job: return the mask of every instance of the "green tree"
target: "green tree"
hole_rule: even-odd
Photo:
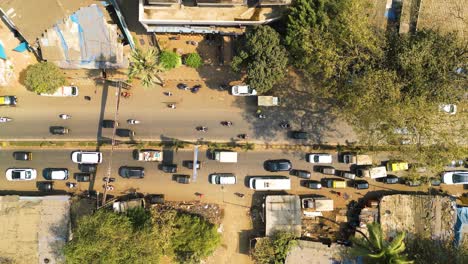
[[[164,81],[159,75],[164,69],[159,62],[158,51],[153,48],[147,50],[143,50],[138,48],[133,50],[129,58],[130,62],[130,66],[128,74],[128,78],[131,80],[136,77],[140,78],[144,86],[147,87],[151,86],[155,84],[156,78],[159,82],[159,84],[164,85]]]
[[[182,63],[180,55],[175,52],[169,51],[162,51],[160,54],[159,58],[161,66],[166,70],[170,70],[180,66]]]
[[[104,210],[100,210],[92,215],[82,217],[78,220],[76,229],[73,233],[73,239],[66,244],[64,251],[67,263],[158,263],[161,251],[157,246],[160,241],[158,241],[158,236],[154,236],[149,226],[142,229],[139,227],[135,229],[130,218],[123,214],[117,214],[113,212]]]
[[[405,232],[400,233],[390,242],[388,242],[384,239],[381,227],[378,223],[372,223],[367,225],[369,236],[364,236],[364,238],[360,238],[352,237],[351,240],[353,243],[350,253],[355,256],[362,256],[370,263],[376,263],[389,264],[393,263],[398,264],[413,263],[413,261],[408,261],[402,253],[405,251],[405,242],[404,244]]]
[[[287,70],[288,56],[286,49],[280,44],[280,35],[272,28],[268,26],[258,26],[247,32],[245,44],[241,49],[238,55],[234,57],[232,64],[232,69],[235,71],[240,71],[245,69],[247,74],[247,83],[257,90],[260,93],[264,93],[271,89],[275,84],[284,79]]]
[[[241,145],[240,144],[241,149],[245,151],[246,152],[250,150],[254,150],[255,149],[255,145],[256,144],[247,142],[245,143]]]
[[[252,256],[255,262],[259,264],[268,264],[272,263],[277,264],[284,263],[288,253],[292,246],[296,245],[296,237],[291,233],[281,231],[274,233],[272,237],[264,238],[258,240],[252,253]]]
[[[25,84],[28,90],[38,93],[46,93],[50,94],[55,92],[59,87],[66,84],[65,77],[59,68],[54,64],[50,62],[41,62],[36,64],[28,66],[26,70]]]
[[[190,67],[194,68],[198,68],[202,66],[203,65],[203,61],[201,57],[198,53],[192,53],[188,54],[185,60],[185,64]]]

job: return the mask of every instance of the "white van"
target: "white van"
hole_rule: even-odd
[[[218,150],[214,152],[214,157],[217,161],[225,163],[237,163],[238,152],[228,151],[220,151]]]
[[[236,184],[236,177],[234,174],[230,173],[215,173],[210,175],[210,182],[211,184],[224,185],[229,185]]]
[[[57,89],[54,93],[50,94],[43,93],[39,94],[42,96],[59,97],[74,97],[78,96],[78,87],[74,86],[64,86],[57,88]]]
[[[281,176],[276,176],[278,177],[253,177],[249,179],[249,188],[256,190],[290,190],[291,188],[291,182],[289,178]]]
[[[72,160],[74,163],[85,164],[93,164],[102,163],[102,153],[100,152],[90,152],[76,151],[72,153]]]

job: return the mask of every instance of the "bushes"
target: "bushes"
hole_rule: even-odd
[[[180,55],[177,54],[177,53],[169,51],[162,51],[159,58],[161,66],[166,70],[170,70],[180,66],[182,63]]]
[[[26,70],[25,84],[28,90],[38,93],[53,93],[61,86],[65,85],[65,78],[63,74],[60,70],[55,64],[48,62],[41,62],[36,64],[28,66]]]
[[[189,53],[185,59],[185,65],[186,65],[193,68],[198,68],[203,65],[203,61],[201,57],[198,53]]]

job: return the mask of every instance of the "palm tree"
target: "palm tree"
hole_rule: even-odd
[[[142,84],[146,87],[152,86],[155,82],[155,79],[157,79],[161,85],[164,85],[164,80],[157,74],[163,71],[163,67],[159,64],[159,53],[156,49],[152,48],[144,50],[138,48],[133,50],[130,57],[130,66],[128,76],[131,81],[134,77],[138,77],[142,80]]]
[[[355,237],[350,238],[353,243],[350,253],[355,256],[361,256],[367,259],[368,263],[395,264],[407,264],[414,262],[407,260],[405,256],[400,254],[405,250],[405,245],[404,241],[405,236],[405,232],[398,233],[396,237],[390,242],[384,240],[382,230],[380,224],[377,223],[367,224],[369,238],[363,234],[364,238],[363,240]]]

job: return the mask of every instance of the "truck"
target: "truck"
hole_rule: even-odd
[[[364,165],[372,165],[372,158],[368,155],[359,154],[353,153],[347,153],[343,155],[343,163],[349,164]]]
[[[302,208],[304,212],[317,211],[321,212],[324,211],[333,211],[334,209],[334,202],[332,199],[324,197],[316,197],[314,198],[303,198],[302,201]]]
[[[358,168],[356,171],[357,176],[360,177],[364,177],[373,179],[385,177],[387,176],[387,171],[385,167],[385,166],[372,167],[370,166],[365,166]]]
[[[270,96],[258,96],[257,98],[258,102],[258,106],[278,106],[279,104],[279,99],[278,97]]]
[[[16,106],[17,100],[16,96],[0,96],[0,106],[5,106],[3,105],[10,106]]]
[[[137,159],[138,161],[153,162],[161,162],[163,159],[163,152],[159,150],[140,150],[138,151],[137,152]]]
[[[114,212],[118,213],[122,213],[127,211],[130,209],[138,208],[139,207],[144,208],[145,206],[145,199],[143,198],[136,198],[138,199],[134,199],[126,201],[117,201],[113,203],[113,208]]]
[[[78,87],[74,86],[64,86],[57,88],[57,89],[54,93],[50,94],[44,93],[40,93],[41,96],[60,97],[74,97],[78,96]]]
[[[230,151],[226,151],[216,150],[214,153],[214,159],[220,162],[225,163],[236,163],[237,161],[238,153],[236,152]]]

